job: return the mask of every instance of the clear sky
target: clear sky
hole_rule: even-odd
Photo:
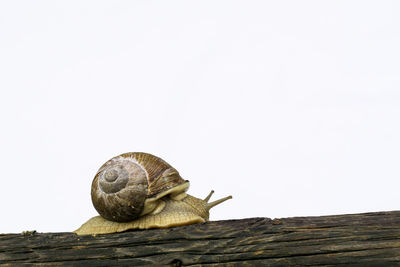
[[[71,231],[96,214],[90,200],[90,184],[98,168],[108,159],[124,152],[137,151],[149,152],[163,158],[178,170],[184,178],[191,181],[190,194],[203,198],[214,188],[214,199],[231,194],[234,198],[211,210],[211,220],[236,219],[250,217],[286,217],[352,213],[400,209],[400,6],[399,1],[0,1],[0,118],[1,206],[0,234],[34,229],[40,232]]]

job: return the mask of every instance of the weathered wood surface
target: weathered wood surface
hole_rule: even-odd
[[[196,265],[241,266],[245,265],[258,266],[331,266],[400,266],[400,211],[316,217],[300,217],[280,219],[256,218],[237,220],[218,221],[167,229],[139,230],[108,235],[88,236],[77,236],[71,233],[0,234],[0,264],[11,266],[37,265],[50,266],[120,266],[161,265],[184,266]]]

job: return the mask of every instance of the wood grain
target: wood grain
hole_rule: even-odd
[[[7,266],[24,266],[28,265],[53,266],[133,266],[150,265],[191,266],[195,265],[214,266],[361,266],[400,266],[400,211],[314,217],[299,217],[278,219],[258,218],[218,221],[166,229],[138,230],[113,234],[93,236],[78,236],[72,233],[40,233],[6,234],[0,235],[0,264]]]

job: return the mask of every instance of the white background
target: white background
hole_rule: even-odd
[[[354,213],[400,209],[400,90],[400,6],[398,1],[0,1],[0,142],[1,182],[0,205],[1,209],[0,232],[7,233],[34,229],[41,232],[71,231],[96,214],[90,199],[90,184],[98,168],[110,158],[124,152],[143,151],[162,157],[191,182],[190,194],[204,198],[212,188],[215,192],[214,199],[232,194],[233,199],[211,210],[211,220],[253,217],[283,217]]]

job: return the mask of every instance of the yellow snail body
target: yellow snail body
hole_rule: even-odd
[[[80,235],[91,235],[112,233],[125,231],[131,229],[165,228],[209,221],[209,210],[216,205],[231,198],[230,196],[208,203],[213,191],[203,200],[196,198],[185,193],[189,186],[189,182],[181,178],[177,170],[158,157],[145,153],[134,152],[122,154],[107,161],[98,171],[92,183],[91,193],[93,205],[100,215],[92,218],[73,233]]]

